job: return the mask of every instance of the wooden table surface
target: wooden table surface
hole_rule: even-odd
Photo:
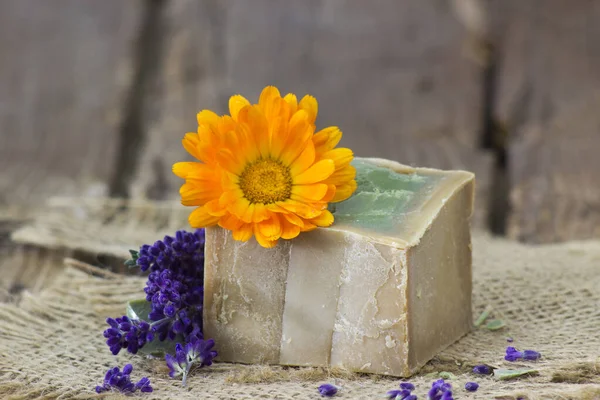
[[[177,198],[180,181],[170,173],[172,163],[188,158],[179,141],[185,133],[196,129],[195,114],[204,107],[224,114],[229,96],[239,92],[254,100],[265,85],[275,84],[284,92],[311,93],[319,100],[319,126],[339,125],[345,133],[341,145],[352,148],[357,155],[391,158],[410,165],[474,170],[478,185],[474,226],[532,244],[600,237],[600,3],[562,0],[419,0],[366,2],[362,0],[306,0],[298,3],[272,0],[0,0],[0,247],[8,247],[8,232],[36,215],[51,196],[120,197],[163,200]]]

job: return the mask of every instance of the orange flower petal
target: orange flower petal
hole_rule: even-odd
[[[332,214],[327,210],[323,210],[323,211],[320,216],[317,217],[310,220],[310,223],[312,223],[318,226],[322,227],[326,227],[332,225],[334,221],[334,218]]]
[[[315,134],[313,137],[313,141],[315,145],[315,149],[318,154],[323,153],[332,149],[338,144],[342,137],[342,133],[340,129],[336,126],[332,126],[323,129]]]
[[[234,131],[237,125],[237,123],[232,117],[228,115],[223,115],[225,116],[220,117],[217,125],[217,131],[221,134],[225,133],[229,131]]]
[[[226,149],[220,149],[216,155],[216,158],[220,166],[235,175],[239,175],[242,173],[245,166],[243,162],[240,162],[237,156],[230,151]]]
[[[260,231],[256,223],[253,230],[255,237],[257,241],[262,247],[266,248],[270,248],[274,247],[277,243],[277,240],[268,240]]]
[[[244,214],[247,212],[250,205],[249,201],[243,197],[241,198],[238,197],[234,202],[227,207],[228,211],[244,221],[245,222],[251,222],[251,221],[243,219]]]
[[[322,160],[312,165],[309,169],[294,177],[293,178],[294,184],[309,184],[319,182],[324,180],[331,176],[335,170],[335,163],[331,160]]]
[[[324,184],[312,184],[308,185],[294,185],[292,188],[292,194],[291,198],[295,200],[302,201],[319,201],[324,198],[328,190],[328,185]]]
[[[245,211],[241,216],[242,221],[246,222],[244,223],[249,223],[253,222],[255,209],[255,204],[249,204],[249,205]]]
[[[238,181],[239,183],[239,176],[232,173],[228,171],[222,170],[221,179],[220,183],[223,191],[227,191],[238,190],[239,188]]]
[[[215,225],[218,221],[220,217],[209,215],[203,207],[197,207],[189,216],[188,221],[193,228],[201,228]]]
[[[195,162],[178,162],[173,165],[172,170],[175,175],[181,178],[185,179],[189,175],[194,173],[195,171],[200,169],[203,164]]]
[[[276,204],[290,212],[296,214],[302,218],[308,219],[316,217],[320,215],[321,211],[305,203],[294,200],[288,200],[280,202]]]
[[[336,171],[348,165],[352,161],[354,157],[353,153],[350,149],[346,148],[335,148],[337,149],[330,150],[320,155],[320,159],[330,159],[334,161]]]
[[[298,107],[298,103],[296,95],[294,94],[288,93],[284,98],[284,99],[289,106],[290,108],[290,112],[292,115],[297,111]]]
[[[270,214],[268,209],[266,205],[257,203],[253,205],[255,206],[252,221],[253,222],[257,223],[265,220],[269,218]]]
[[[301,227],[291,223],[287,220],[284,217],[281,221],[281,238],[284,239],[292,239],[298,236],[301,230]]]
[[[229,206],[235,202],[241,197],[243,196],[243,195],[239,189],[233,189],[235,190],[228,191],[221,194],[219,198],[219,203],[221,207],[224,207],[229,208]]]
[[[183,146],[186,151],[195,158],[199,160],[203,160],[203,154],[202,147],[200,143],[200,139],[198,133],[186,133],[182,141]]]
[[[290,171],[293,177],[305,171],[314,163],[315,159],[315,151],[314,144],[309,140],[302,152],[293,162],[290,166]]]
[[[317,116],[318,110],[318,103],[316,99],[312,96],[306,94],[301,100],[299,104],[299,108],[307,112],[308,116],[308,121],[312,124],[314,124]]]
[[[223,216],[227,213],[226,208],[225,208],[219,205],[219,199],[215,199],[208,202],[204,205],[204,208],[207,213],[213,216],[215,216],[219,217]]]
[[[329,184],[340,185],[346,184],[350,181],[355,179],[356,175],[356,169],[352,165],[348,165],[336,171],[328,178],[324,182]]]
[[[301,229],[301,232],[306,232],[311,231],[317,228],[317,225],[314,224],[308,221],[305,221],[304,225]]]
[[[294,161],[299,157],[310,141],[313,134],[313,127],[304,119],[302,120],[297,120],[293,125],[290,121],[289,134],[287,140],[281,153],[280,159],[287,165],[293,165]]]
[[[257,225],[260,232],[267,240],[276,240],[280,238],[282,230],[281,227],[281,223],[278,214],[271,214],[270,218],[259,223]]]
[[[288,214],[283,214],[284,219],[288,221],[288,222],[301,228],[302,227],[304,226],[304,222],[302,218],[298,217],[296,214],[290,213],[286,213]]]
[[[199,206],[203,205],[207,202],[217,198],[220,194],[219,190],[209,185],[199,185],[192,181],[188,181],[181,186],[179,192],[181,196],[181,201],[182,205],[189,206]]]
[[[228,214],[220,219],[218,223],[218,225],[225,229],[233,231],[239,229],[244,223],[239,218],[232,214]]]
[[[288,121],[281,117],[276,117],[273,121],[269,128],[269,129],[270,156],[276,159],[279,159],[281,154],[285,147],[288,136]]]
[[[260,154],[264,157],[269,157],[269,132],[267,120],[259,107],[255,106],[250,106],[242,109],[238,115],[238,122],[248,125],[245,129],[253,133],[253,141]]]
[[[243,224],[238,228],[232,231],[232,235],[235,240],[242,241],[244,242],[249,240],[252,236],[253,232],[253,225],[251,224]]]
[[[356,189],[358,184],[354,180],[349,182],[348,183],[337,187],[335,195],[331,202],[340,202],[349,198]]]
[[[336,190],[337,192],[337,187],[334,185],[329,183],[327,192],[321,201],[326,202],[330,202],[335,196]]]
[[[280,102],[281,96],[279,91],[276,87],[272,86],[268,86],[263,89],[260,95],[258,104],[262,110],[263,113],[268,120],[275,118],[279,113],[281,106]]]
[[[209,110],[203,110],[197,114],[197,121],[199,126],[204,126],[210,128],[214,132],[216,132],[220,117],[215,113]]]
[[[250,106],[250,102],[244,97],[238,94],[238,95],[231,96],[229,100],[229,109],[231,117],[236,121],[240,110],[246,106]]]

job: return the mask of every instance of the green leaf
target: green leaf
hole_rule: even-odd
[[[490,320],[486,325],[485,327],[489,330],[496,331],[494,330],[498,330],[506,326],[506,325],[503,320],[495,319],[494,320]]]
[[[478,327],[483,324],[488,317],[492,310],[493,309],[489,306],[486,307],[486,308],[475,321],[474,324],[475,327]]]
[[[494,369],[494,378],[501,380],[508,380],[517,378],[527,376],[538,374],[538,371],[534,369],[513,369],[515,370],[507,369]]]
[[[446,380],[454,380],[456,379],[456,375],[452,374],[451,372],[443,371],[441,372],[439,372],[439,377]]]
[[[129,259],[125,261],[125,265],[129,267],[130,268],[136,267],[137,265],[137,261],[139,257],[139,252],[134,250],[129,250],[130,256],[131,254],[131,259]]]
[[[139,351],[139,353],[146,354],[158,357],[164,357],[164,355],[168,353],[175,354],[175,347],[176,343],[184,343],[184,339],[180,334],[172,342],[171,340],[159,341],[157,337],[151,342],[145,344]],[[131,318],[143,320],[148,322],[148,314],[152,311],[151,303],[142,298],[137,300],[127,302],[126,315]]]

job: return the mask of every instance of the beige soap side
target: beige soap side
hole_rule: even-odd
[[[472,213],[474,185],[474,179],[448,194],[443,206],[418,243],[407,251],[408,276],[408,326],[410,347],[409,360],[411,370],[416,371],[439,352],[470,331],[472,324],[471,295],[472,291],[470,224],[469,220]]]
[[[407,277],[404,250],[391,246],[376,243],[366,236],[348,232],[345,236],[346,241],[344,260],[340,277],[340,288],[331,351],[331,365],[343,367],[353,371],[367,372],[398,376],[406,376],[408,372],[408,349],[406,285]]]
[[[227,343],[219,347],[219,360],[246,363],[279,363],[279,358],[282,330],[282,321],[287,273],[291,242],[282,240],[275,248],[269,249],[262,248],[254,239],[244,243],[235,241],[230,232],[218,227],[206,228],[206,238],[204,326],[205,337],[212,338],[218,343]]]

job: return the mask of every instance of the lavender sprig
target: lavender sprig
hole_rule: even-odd
[[[161,241],[155,242],[152,246],[144,245],[140,250],[137,263],[142,271],[150,271],[145,290],[146,298],[152,305],[152,310],[148,317],[150,321],[157,322],[153,330],[157,334],[160,341],[167,339],[172,340],[180,333],[185,337],[194,336],[201,338],[202,326],[204,255],[205,234],[204,229],[200,229],[193,233],[182,231],[176,232],[175,237],[167,236]]]
[[[157,338],[161,341],[175,339],[179,333],[188,342],[193,338],[203,339],[202,330],[204,255],[205,233],[203,228],[193,232],[177,231],[174,237],[167,236],[151,245],[143,245],[139,251],[130,251],[132,258],[125,263],[130,266],[138,266],[141,271],[149,271],[148,279],[145,287],[146,299],[152,306],[146,321],[129,318],[125,316],[116,319],[108,318],[107,323],[111,326],[103,332],[112,353],[116,355],[122,348],[135,355],[145,344]]]

